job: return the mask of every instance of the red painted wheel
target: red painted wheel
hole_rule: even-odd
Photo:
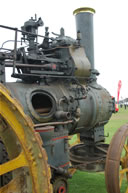
[[[64,186],[61,186],[59,189],[59,193],[66,193],[66,190]]]
[[[68,191],[68,186],[67,179],[66,178],[62,176],[63,177],[59,176],[56,176],[53,182],[53,193],[67,193]]]

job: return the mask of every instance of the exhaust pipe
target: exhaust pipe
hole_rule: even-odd
[[[76,23],[76,27],[77,33],[81,32],[81,44],[85,49],[85,50],[87,57],[89,60],[91,64],[91,68],[93,71],[94,67],[94,49],[93,32],[93,15],[95,12],[96,11],[92,8],[84,7],[80,8],[79,8],[75,10],[74,10],[73,14],[75,15]]]

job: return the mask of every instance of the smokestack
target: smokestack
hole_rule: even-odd
[[[94,49],[93,32],[93,15],[95,12],[95,10],[91,8],[85,7],[80,8],[76,9],[73,13],[75,15],[76,23],[76,29],[78,33],[80,30],[81,36],[81,44],[85,49],[86,54],[91,64],[91,68],[94,69]]]

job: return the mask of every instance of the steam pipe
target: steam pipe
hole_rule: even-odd
[[[70,118],[71,120],[71,116],[70,112],[58,111],[55,113],[55,117],[58,119],[64,118],[69,120]]]
[[[80,31],[81,35],[81,44],[85,49],[85,50],[87,57],[89,60],[91,64],[91,68],[94,69],[94,49],[93,32],[93,15],[95,12],[95,10],[91,8],[85,7],[81,7],[83,8],[79,8],[75,10],[74,10],[73,14],[75,15],[76,25],[76,29],[78,34]]]
[[[35,129],[39,127],[50,126],[51,126],[55,125],[53,126],[58,125],[64,125],[69,124],[75,122],[72,120],[68,120],[68,121],[54,122],[48,122],[44,123],[36,124],[34,126]]]

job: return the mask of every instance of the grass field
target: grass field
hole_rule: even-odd
[[[73,178],[69,180],[69,193],[106,193],[105,181],[104,172],[96,173],[91,173],[78,171],[74,174]],[[119,112],[113,115],[109,122],[105,127],[105,134],[106,136],[108,132],[109,133],[109,137],[106,139],[106,143],[110,143],[111,140],[113,135],[120,126],[128,122],[128,107],[126,110],[123,108],[118,110],[120,111]]]

